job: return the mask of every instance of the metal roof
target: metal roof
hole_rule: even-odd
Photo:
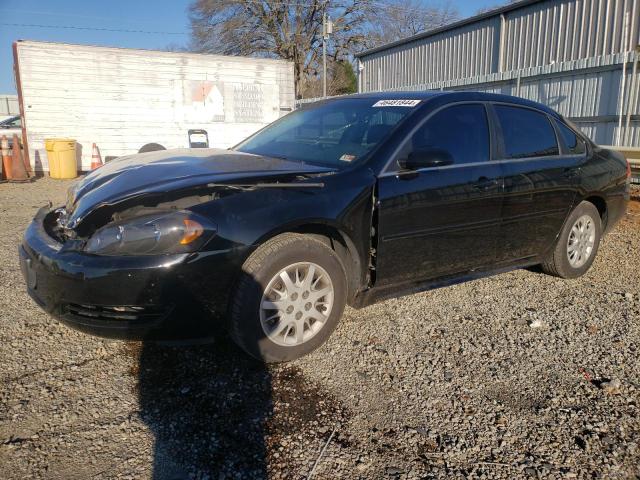
[[[498,8],[470,17],[433,29],[405,38],[389,43],[354,54],[357,59],[375,53],[386,50],[418,40],[432,36],[450,30],[467,25],[489,18],[502,15],[504,13],[523,8],[529,5],[543,2],[548,0],[521,0],[518,2]]]

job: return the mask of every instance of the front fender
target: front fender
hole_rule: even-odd
[[[370,170],[364,168],[313,179],[314,183],[321,180],[324,186],[317,188],[259,188],[239,193],[194,206],[191,210],[213,220],[218,227],[217,235],[205,248],[210,251],[246,247],[252,250],[274,236],[289,231],[302,231],[309,226],[320,226],[339,232],[356,251],[360,265],[368,265],[367,257],[370,246],[372,211],[372,194],[376,178]]]

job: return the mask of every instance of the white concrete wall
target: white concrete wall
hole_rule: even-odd
[[[45,138],[65,137],[76,139],[81,153],[78,159],[80,169],[89,170],[92,142],[97,144],[103,157],[135,153],[144,143],[157,142],[168,148],[188,147],[188,128],[207,129],[210,147],[227,148],[294,108],[293,64],[278,60],[100,47],[26,41],[20,41],[16,44],[30,161],[36,170],[49,170],[44,143]]]

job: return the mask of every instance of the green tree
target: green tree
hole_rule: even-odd
[[[357,92],[357,78],[352,63],[345,60],[334,62],[331,80],[329,84],[333,95],[340,95],[353,93]]]
[[[332,61],[328,63],[327,74],[327,94],[330,96],[339,95],[343,95],[357,92],[357,80],[352,63],[347,60],[342,60],[338,61]],[[300,87],[300,93],[303,98],[316,98],[322,96],[322,79],[320,74],[306,76],[302,81]]]

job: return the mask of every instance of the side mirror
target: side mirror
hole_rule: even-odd
[[[424,168],[444,166],[453,164],[454,160],[451,154],[446,150],[438,148],[423,148],[412,151],[406,158],[398,160],[399,165],[402,169],[411,170],[416,170]]]

